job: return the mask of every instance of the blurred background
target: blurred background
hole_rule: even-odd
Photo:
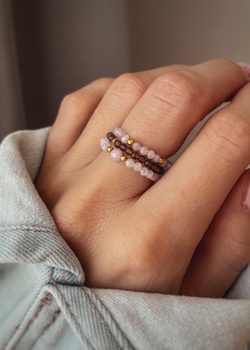
[[[105,76],[115,77],[125,72],[133,72],[177,63],[194,64],[216,57],[221,57],[250,63],[250,47],[249,43],[250,25],[250,0],[212,0],[208,1],[192,0],[64,0],[0,0],[0,138],[17,129],[38,128],[52,124],[56,116],[60,102],[65,95],[78,89],[97,78]]]

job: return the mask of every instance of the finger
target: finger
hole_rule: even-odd
[[[224,60],[211,60],[200,65],[189,68],[168,72],[155,79],[129,114],[123,123],[122,127],[128,134],[133,139],[153,150],[163,158],[171,154],[178,148],[195,124],[214,108],[225,100],[247,82],[246,78],[240,67],[232,62]],[[110,163],[106,161],[106,172],[117,178],[117,176],[121,176],[122,180],[126,185],[126,195],[130,198],[138,195],[145,191],[150,185],[150,181],[145,178],[125,167],[121,175],[121,168],[124,165],[117,163],[110,167]],[[103,165],[99,158],[98,163]]]
[[[50,134],[48,141],[48,147],[55,153],[60,155],[66,153],[71,148],[78,138],[86,125],[89,119],[113,80],[112,78],[103,78],[93,82],[85,87],[77,91],[66,96],[61,104],[58,115],[52,128]]]
[[[184,279],[182,287],[182,294],[195,296],[212,297],[223,297],[241,271],[247,264],[250,260],[250,170],[244,172],[226,199],[210,226],[198,247],[197,248]]]
[[[142,206],[149,202],[156,204],[151,208],[152,215],[158,215],[162,225],[165,219],[173,224],[176,233],[174,239],[182,245],[183,251],[191,257],[195,249],[214,216],[220,207],[236,181],[247,166],[250,159],[250,102],[249,98],[250,90],[250,84],[247,84],[236,94],[231,104],[211,117],[194,140],[164,177],[154,186],[140,198]],[[163,192],[167,196],[162,196]],[[176,217],[180,219],[174,221]]]
[[[177,70],[187,66],[175,65],[173,66],[160,68],[145,72],[131,73],[124,74],[115,79],[90,119],[79,140],[77,143],[77,148],[75,151],[75,155],[71,154],[72,160],[75,156],[75,163],[79,165],[79,160],[89,163],[100,154],[99,142],[101,138],[105,137],[107,132],[112,130],[115,126],[120,126],[144,93],[150,84],[158,77],[167,72]]]

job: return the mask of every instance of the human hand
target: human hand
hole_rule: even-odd
[[[80,260],[86,275],[86,285],[93,287],[110,288],[202,296],[222,297],[250,259],[250,204],[249,193],[250,173],[244,170],[250,161],[250,86],[243,72],[235,63],[218,59],[194,66],[172,66],[144,72],[123,75],[115,79],[101,79],[66,97],[63,101],[57,118],[50,133],[44,159],[36,181],[37,190],[49,209],[61,234]],[[121,162],[113,162],[107,153],[100,149],[99,140],[116,126],[121,126],[134,139],[156,151],[163,157],[169,157],[177,151],[187,135],[203,117],[233,95],[230,104],[212,116],[174,165],[153,187],[149,180],[128,168]]]

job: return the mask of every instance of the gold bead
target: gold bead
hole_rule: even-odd
[[[161,164],[163,163],[163,159],[161,157],[158,163]]]
[[[114,143],[117,139],[118,138],[115,138],[111,141]]]
[[[127,141],[128,145],[132,145],[134,142],[134,140],[130,139]]]
[[[122,155],[120,159],[121,159],[121,161],[125,162],[127,160],[127,156],[123,155]]]
[[[107,149],[107,153],[108,151],[109,153],[114,149],[112,147],[108,147]]]

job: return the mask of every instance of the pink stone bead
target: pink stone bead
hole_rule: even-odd
[[[160,159],[160,155],[158,154],[157,153],[153,159],[153,162],[156,163],[158,163]]]
[[[149,169],[146,167],[142,167],[141,172],[140,170],[140,174],[143,176],[146,176],[148,173]]]
[[[122,155],[122,151],[119,149],[113,149],[115,150],[111,151],[110,155],[112,159],[116,161],[120,161],[120,159]]]
[[[146,178],[150,179],[151,181],[151,178],[153,175],[154,174],[152,170],[148,170],[148,175],[147,173]]]
[[[113,133],[116,137],[121,138],[127,133],[122,129],[117,127],[113,129]]]
[[[134,160],[132,159],[127,159],[125,162],[125,163],[128,168],[132,168],[134,164]]]
[[[155,152],[153,150],[149,150],[151,151],[148,151],[147,156],[148,159],[153,159],[155,156]]]
[[[100,141],[100,145],[103,150],[107,151],[107,148],[110,147],[110,143],[108,139],[106,138],[102,138]]]
[[[138,151],[141,147],[140,143],[139,142],[135,142],[132,144],[132,148],[136,151]]]
[[[124,135],[121,139],[123,143],[127,143],[127,142],[129,139],[129,135],[125,134],[127,135]]]
[[[133,167],[134,171],[138,172],[142,170],[142,166],[141,163],[137,162],[139,163],[134,163]]]
[[[166,167],[168,165],[168,161],[165,159],[164,158],[163,163],[160,164],[161,167]]]
[[[145,156],[146,154],[147,156],[148,151],[149,151],[147,147],[146,146],[142,146],[139,151],[140,151],[140,154]]]

